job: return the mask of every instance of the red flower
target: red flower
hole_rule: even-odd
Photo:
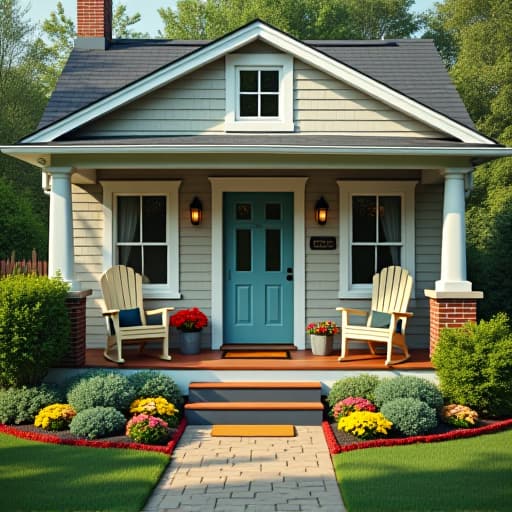
[[[179,311],[170,318],[170,325],[185,332],[194,332],[199,331],[208,325],[208,318],[197,308],[188,309]]]

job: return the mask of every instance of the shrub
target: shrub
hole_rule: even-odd
[[[55,403],[40,410],[35,419],[34,424],[36,427],[40,427],[46,430],[55,431],[66,430],[69,426],[69,424],[74,416],[76,415],[76,411],[68,404]]]
[[[30,275],[13,275],[0,279],[0,387],[31,385],[39,384],[47,373],[49,368],[60,361],[69,346],[70,322],[65,302],[69,286],[60,280]]]
[[[111,407],[95,407],[78,412],[70,424],[70,431],[75,435],[82,438],[93,439],[121,434],[124,430],[126,420],[122,413]]]
[[[166,422],[170,427],[176,427],[178,423],[178,409],[172,404],[162,397],[158,397],[145,398],[137,399],[130,405],[130,414],[139,414],[144,413],[144,414],[159,418]]]
[[[346,416],[353,412],[359,411],[363,411],[376,412],[376,407],[369,400],[362,398],[356,397],[349,397],[336,403],[332,410],[332,414],[335,420],[337,420],[342,416]]]
[[[425,402],[415,398],[399,398],[384,403],[381,409],[382,414],[393,423],[394,428],[406,436],[412,436],[426,434],[437,426],[438,422],[436,410],[431,407]]]
[[[443,407],[441,415],[442,421],[457,427],[464,428],[474,427],[478,419],[478,413],[466,406],[455,404],[450,404]]]
[[[392,427],[392,423],[379,412],[357,411],[345,416],[341,417],[338,423],[338,429],[342,430],[355,436],[360,439],[369,440],[377,438],[388,434],[388,430]]]
[[[134,389],[134,399],[139,398],[158,396],[165,398],[169,402],[173,404],[180,410],[183,404],[183,398],[177,385],[172,378],[157,371],[147,370],[132,374],[127,378]]]
[[[462,404],[478,411],[481,415],[495,417],[508,416],[512,415],[512,332],[507,315],[500,313],[488,321],[481,321],[477,324],[468,323],[458,329],[443,329],[432,358],[440,383],[440,387],[448,402]]]
[[[386,403],[399,398],[412,398],[420,400],[427,403],[430,407],[439,411],[443,404],[443,397],[439,389],[431,382],[425,379],[413,376],[398,377],[383,379],[375,389],[375,403],[380,409]]]
[[[33,423],[36,416],[41,409],[53,403],[58,402],[61,398],[60,394],[56,391],[52,390],[46,386],[32,387],[11,388],[4,390],[0,390],[0,423],[9,424]]]
[[[134,395],[134,390],[127,378],[121,375],[112,373],[103,373],[84,378],[72,385],[67,394],[68,403],[78,412],[95,407],[112,407],[120,411],[127,411]]]
[[[135,442],[150,444],[165,444],[169,438],[168,424],[163,420],[154,416],[143,414],[139,414],[129,420],[126,427],[126,435]]]
[[[360,397],[365,398],[373,402],[374,400],[374,391],[380,379],[377,376],[369,374],[362,374],[358,376],[345,378],[335,382],[332,387],[328,395],[327,400],[331,408],[339,401],[349,397]]]

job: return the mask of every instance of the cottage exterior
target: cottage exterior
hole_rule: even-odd
[[[99,278],[112,264],[128,264],[144,274],[148,306],[200,307],[210,318],[210,326],[203,334],[202,347],[216,349],[226,342],[292,343],[302,350],[310,345],[303,329],[308,322],[336,318],[336,306],[369,307],[371,274],[383,267],[395,263],[408,269],[415,279],[408,336],[408,346],[422,348],[437,337],[437,328],[450,323],[441,317],[442,303],[467,305],[449,321],[455,324],[475,316],[475,300],[482,297],[466,277],[464,206],[474,165],[512,153],[475,129],[430,40],[340,41],[299,41],[257,20],[215,41],[112,41],[110,24],[111,0],[96,0],[100,13],[86,17],[79,0],[79,38],[36,132],[3,152],[41,167],[44,188],[50,193],[50,274],[60,272],[76,291],[91,289],[93,294],[87,299],[87,347],[103,347],[105,334]],[[190,206],[197,197],[203,209],[199,225],[191,223]],[[314,211],[322,197],[328,207],[326,223],[319,223]]]

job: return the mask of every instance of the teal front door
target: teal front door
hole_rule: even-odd
[[[293,343],[293,193],[225,193],[223,201],[224,235],[224,316],[223,321],[224,343]]]

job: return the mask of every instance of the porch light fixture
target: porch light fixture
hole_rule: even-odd
[[[197,225],[201,224],[202,218],[202,204],[198,197],[194,197],[194,198],[190,205],[190,220],[192,225]]]
[[[325,200],[323,196],[315,203],[315,221],[320,225],[325,225],[327,221],[327,214],[329,207],[328,203]]]

